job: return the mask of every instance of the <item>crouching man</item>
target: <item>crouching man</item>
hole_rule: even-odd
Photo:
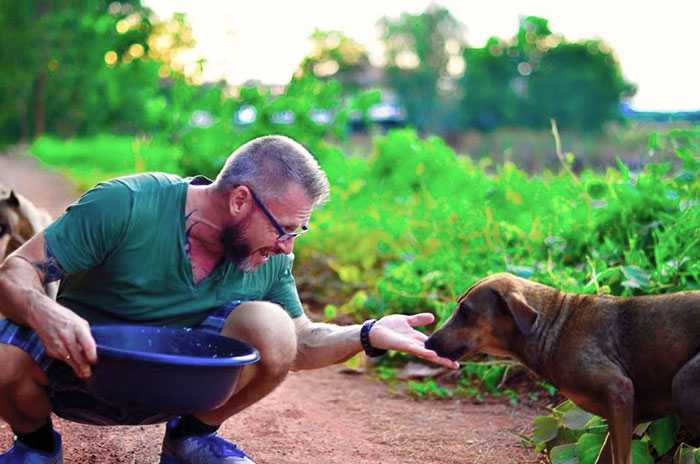
[[[69,420],[98,425],[148,424],[167,421],[160,463],[254,463],[251,457],[215,432],[225,420],[265,397],[284,380],[290,370],[319,368],[343,361],[362,350],[374,356],[388,349],[399,350],[448,367],[457,365],[424,348],[425,336],[413,327],[433,322],[432,314],[394,315],[350,327],[311,322],[303,312],[292,273],[294,241],[307,230],[312,211],[328,197],[328,179],[309,152],[293,140],[278,135],[254,139],[233,152],[214,181],[202,177],[184,178],[162,173],[147,173],[105,181],[87,192],[56,221],[9,256],[0,269],[0,312],[8,319],[0,321],[0,415],[17,435],[12,448],[0,455],[0,463],[62,464],[62,441],[50,422],[51,412]],[[218,409],[173,418],[148,408],[126,409],[92,396],[84,386],[98,355],[89,325],[114,322],[182,327],[213,331],[253,344],[261,354],[261,361],[243,368],[236,392]],[[45,285],[60,280],[60,289],[56,301],[45,295]]]

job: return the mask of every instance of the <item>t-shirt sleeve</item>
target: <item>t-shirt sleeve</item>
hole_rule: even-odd
[[[277,279],[264,299],[281,305],[292,318],[300,317],[303,313],[303,310],[296,286],[295,280],[292,273],[292,268],[294,257],[293,255],[286,255],[278,273]]]
[[[90,269],[102,263],[120,243],[126,232],[131,214],[132,199],[131,192],[125,185],[117,181],[109,181],[99,184],[87,192],[76,202],[70,205],[63,214],[44,230],[46,243],[50,251],[66,273],[73,273]]]

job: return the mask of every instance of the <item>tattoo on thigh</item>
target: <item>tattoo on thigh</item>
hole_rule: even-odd
[[[61,280],[65,276],[65,272],[60,265],[48,246],[48,244],[45,244],[45,249],[46,261],[32,262],[32,265],[44,275],[43,284],[47,284],[52,282]]]

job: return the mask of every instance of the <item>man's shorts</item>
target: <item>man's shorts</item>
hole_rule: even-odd
[[[141,425],[158,423],[167,421],[170,416],[148,407],[132,407],[126,408],[112,403],[90,392],[85,381],[75,376],[73,370],[66,364],[47,355],[42,342],[34,331],[6,320],[0,320],[0,343],[14,345],[27,352],[46,373],[49,380],[47,391],[53,412],[64,419],[94,425]],[[214,310],[204,321],[191,329],[215,333],[220,333],[228,316],[242,301],[236,300]]]

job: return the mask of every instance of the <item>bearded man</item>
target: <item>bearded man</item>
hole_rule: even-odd
[[[294,241],[308,230],[312,212],[329,197],[328,179],[307,149],[285,136],[265,136],[248,142],[231,155],[214,181],[201,176],[185,178],[163,173],[145,173],[100,183],[67,208],[64,214],[8,257],[0,269],[0,312],[8,319],[0,321],[0,415],[17,436],[11,449],[0,455],[0,463],[62,464],[62,438],[52,427],[51,412],[69,420],[98,425],[134,425],[167,422],[160,463],[164,464],[225,463],[251,464],[252,458],[215,432],[225,420],[265,397],[284,380],[290,370],[318,368],[341,362],[363,350],[372,357],[392,348],[449,367],[457,365],[422,346],[427,337],[413,327],[433,322],[432,314],[392,315],[358,325],[342,326],[312,322],[303,312],[292,271]],[[119,407],[92,396],[84,386],[98,355],[89,326],[102,323],[145,324],[209,330],[252,344],[260,353],[260,362],[243,367],[236,390],[224,404],[213,410],[175,418],[153,409]],[[60,280],[60,288],[56,301],[45,294],[45,286]]]

